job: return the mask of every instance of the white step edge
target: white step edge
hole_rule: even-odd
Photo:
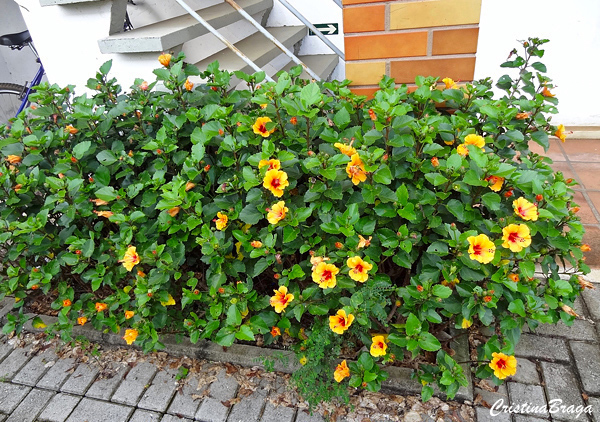
[[[253,61],[258,66],[263,66],[279,55],[282,51],[261,33],[257,32],[249,37],[235,44],[235,46]],[[208,65],[218,59],[220,69],[224,70],[233,71],[240,70],[246,73],[254,73],[254,70],[248,65],[231,50],[225,48],[224,50],[205,59],[195,64],[201,71],[205,70]],[[307,28],[303,26],[286,26],[282,27],[276,27],[266,28],[273,36],[289,49],[295,44],[303,39],[307,34]],[[235,77],[232,77],[232,86],[236,86]]]
[[[339,63],[339,56],[336,54],[321,54],[319,55],[308,55],[298,56],[299,59],[310,69],[315,73],[325,82]],[[290,61],[282,70],[288,72],[293,67],[298,66],[294,61]],[[304,70],[300,75],[300,78],[312,80],[312,77]]]
[[[115,34],[97,41],[103,54],[116,53],[162,52],[208,33],[207,29],[189,14],[183,15],[134,29],[130,31]],[[226,3],[222,3],[196,11],[210,24],[217,29],[236,22],[243,18],[236,10]],[[273,0],[239,0],[238,3],[250,16],[272,8]]]
[[[84,3],[89,3],[101,1],[108,1],[106,0],[40,0],[40,5],[43,6],[65,5],[71,4]]]

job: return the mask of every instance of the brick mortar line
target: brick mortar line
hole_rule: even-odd
[[[444,60],[453,59],[472,58],[476,58],[476,54],[472,53],[465,53],[463,54],[442,55],[432,56],[416,56],[393,58],[369,59],[346,60],[346,64],[355,63],[377,63],[384,62],[388,60],[390,63],[395,62],[419,61]]]
[[[395,29],[387,29],[383,31],[371,31],[349,32],[344,32],[344,37],[353,37],[367,35],[399,34],[407,33],[411,33],[426,32],[429,30],[434,31],[441,31],[463,29],[472,29],[479,28],[479,23],[475,24],[463,24],[459,25],[439,26],[435,26],[415,28]]]
[[[343,4],[343,8],[352,8],[364,6],[393,4],[397,4],[399,2],[396,0],[385,0],[387,1],[383,1],[372,3],[367,3],[347,4]],[[431,1],[429,0],[412,0],[408,1],[404,1],[403,4],[417,3]]]
[[[225,419],[226,422],[231,414],[234,406],[229,406],[228,409]],[[236,387],[235,395],[234,393],[234,399],[236,396],[237,398],[240,391],[240,387],[238,384]],[[200,403],[196,412],[197,413],[204,402],[205,399],[203,399],[202,403]],[[243,398],[241,398],[240,403]],[[207,387],[210,388],[210,387],[211,386]]]

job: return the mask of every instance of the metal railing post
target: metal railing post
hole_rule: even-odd
[[[264,35],[271,41],[282,51],[290,58],[296,63],[302,66],[307,73],[315,80],[320,81],[321,79],[320,77],[301,61],[286,47],[278,40],[271,34],[259,23],[242,8],[233,0],[225,0],[225,2],[229,4],[233,7],[248,21],[254,26]]]
[[[257,72],[264,71],[258,66],[249,58],[230,42],[219,33],[216,29],[205,20],[188,5],[182,0],[176,0],[179,5],[183,8],[193,17],[199,22],[222,42],[247,64],[253,68]],[[265,77],[268,81],[273,82],[274,80],[265,73]]]
[[[317,36],[331,49],[340,57],[345,61],[345,54],[319,31],[315,26],[304,17],[301,13],[285,0],[278,0],[284,6],[297,18],[306,26]]]

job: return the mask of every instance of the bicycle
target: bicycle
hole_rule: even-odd
[[[39,68],[34,78],[29,84],[23,85],[11,83],[0,83],[0,124],[4,124],[8,123],[10,119],[16,116],[29,105],[29,95],[34,91],[34,87],[40,84],[45,71],[37,51],[32,43],[32,39],[28,30],[19,33],[9,34],[0,36],[0,45],[7,46],[14,50],[20,50],[27,46],[30,48],[36,57],[36,62],[39,63]]]

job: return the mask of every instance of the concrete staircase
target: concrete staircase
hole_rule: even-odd
[[[134,17],[132,21],[135,29],[125,32],[117,31],[97,41],[102,54],[125,54],[135,60],[135,56],[146,57],[150,53],[174,52],[185,51],[188,62],[193,62],[202,71],[213,61],[218,60],[221,68],[230,71],[240,70],[247,73],[254,72],[252,68],[224,45],[192,16],[184,12],[176,2],[172,1],[174,10],[181,11],[182,15],[137,27]],[[227,3],[218,3],[195,11],[201,16],[270,76],[274,77],[281,69],[289,70],[295,63]],[[249,14],[264,26],[278,40],[297,55],[302,40],[309,34],[305,26],[266,27],[266,23],[273,5],[273,0],[237,0],[238,4]],[[337,54],[320,54],[298,57],[324,81],[329,77],[339,62]],[[76,3],[93,3],[99,0],[40,0],[40,5],[64,5]],[[110,28],[118,28],[125,17],[115,13]],[[231,86],[236,86],[237,79],[233,78]],[[115,4],[126,0],[111,0]],[[130,11],[137,6],[130,5]],[[301,77],[308,77],[305,71]]]

